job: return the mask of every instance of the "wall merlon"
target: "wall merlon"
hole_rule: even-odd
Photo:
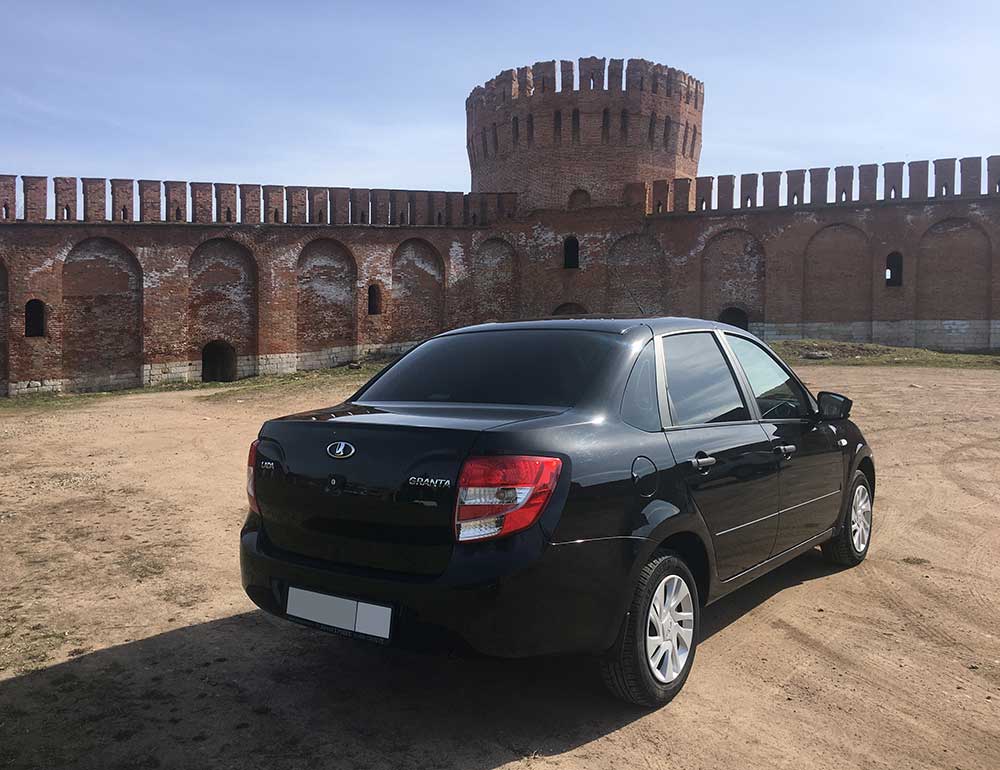
[[[993,196],[1000,195],[1000,155],[987,156],[987,194]]]
[[[669,212],[671,208],[669,197],[670,189],[670,184],[668,180],[653,180],[651,188],[651,213],[656,214]]]
[[[240,222],[247,224],[260,224],[262,211],[261,202],[261,186],[258,184],[239,184],[240,206]]]
[[[161,188],[161,182],[157,180],[138,180],[139,202],[139,222],[157,222],[162,220],[161,209],[162,205]]]
[[[55,177],[53,180],[54,186],[55,208],[55,220],[60,221],[75,221],[77,217],[77,177]]]
[[[401,226],[412,224],[411,208],[409,194],[407,191],[397,190],[390,190],[390,217],[389,224]]]
[[[675,212],[687,212],[691,210],[691,206],[692,180],[687,178],[678,178],[673,181],[673,205],[672,210]]]
[[[444,226],[449,224],[447,212],[447,193],[442,191],[430,191],[428,195],[429,212],[428,214],[431,224],[437,226]]]
[[[563,92],[570,92],[575,90],[574,79],[574,65],[572,61],[562,60],[560,62],[561,83],[560,90]]]
[[[556,63],[553,59],[549,61],[537,62],[532,65],[533,87],[533,94],[535,95],[551,93],[555,91],[556,81]]]
[[[446,222],[449,226],[456,227],[464,225],[464,194],[460,192],[446,192]]]
[[[329,220],[328,212],[329,204],[329,192],[327,187],[308,187],[308,219],[311,224],[327,224]]]
[[[695,211],[710,211],[714,209],[713,198],[714,185],[715,179],[711,176],[701,176],[696,178],[695,183]]]
[[[370,190],[362,188],[350,188],[351,218],[351,224],[369,224],[370,220]]]
[[[350,193],[349,188],[341,187],[329,188],[330,200],[330,217],[331,224],[348,224],[350,221]]]
[[[810,194],[810,205],[829,203],[829,167],[809,168]]]
[[[904,162],[889,162],[883,164],[884,190],[884,200],[902,199],[904,190],[903,183],[903,178]]]
[[[769,171],[762,174],[763,180],[763,206],[766,208],[777,208],[780,203],[779,197],[780,191],[781,171]]]
[[[928,196],[929,172],[929,161],[923,160],[918,161],[912,161],[907,164],[909,177],[909,198],[913,200],[926,200]]]
[[[863,203],[870,203],[876,201],[877,197],[877,190],[878,168],[878,164],[864,164],[859,167],[859,200]]]
[[[755,173],[745,173],[740,175],[740,208],[751,209],[757,207],[757,198],[759,175]]]
[[[720,211],[732,211],[734,207],[735,189],[735,175],[721,175],[717,177],[718,190],[717,197],[717,209]]]
[[[286,186],[285,190],[286,198],[286,219],[289,224],[305,224],[308,220],[308,206],[307,191],[304,186]]]
[[[961,184],[961,188],[960,192],[963,197],[970,196],[977,196],[982,195],[982,157],[976,156],[974,157],[965,157],[960,160]]]
[[[957,194],[955,182],[956,174],[956,158],[934,159],[934,197],[950,197]]]
[[[503,219],[514,219],[517,213],[518,199],[517,193],[499,193],[497,197],[498,205],[498,216]]]
[[[112,221],[121,222],[135,222],[134,200],[135,194],[135,184],[133,179],[111,179],[112,207]]]
[[[580,82],[579,86],[581,91],[601,90],[605,90],[605,73],[606,59],[595,57],[581,57],[578,61]]]
[[[528,66],[517,68],[517,92],[519,98],[533,95],[533,76],[532,69]]]
[[[213,222],[213,185],[209,182],[193,182],[190,184],[192,217],[191,215],[192,222],[201,224]]]
[[[280,224],[286,222],[285,213],[285,191],[283,186],[279,185],[266,185],[262,186],[264,205],[264,222],[271,224]]]
[[[24,220],[30,222],[40,222],[45,220],[47,212],[48,178],[43,176],[21,176],[24,202]]]
[[[624,59],[609,59],[607,79],[608,79],[608,90],[613,93],[619,93],[622,91]]]
[[[390,220],[390,201],[391,195],[389,189],[372,189],[370,193],[371,219],[371,224],[381,226],[393,224]]]
[[[429,219],[428,194],[424,191],[406,191],[410,201],[412,220],[412,224],[420,226],[425,226],[430,224]]]
[[[853,166],[838,166],[834,169],[835,183],[835,192],[834,203],[848,203],[854,200],[853,186],[855,170]]]
[[[103,178],[82,178],[84,220],[94,222],[107,220],[107,180]]]
[[[799,206],[806,203],[805,196],[805,183],[806,169],[793,169],[791,170],[786,170],[786,194],[787,196],[786,205],[791,206]]]
[[[16,221],[16,175],[0,175],[0,222],[12,222]]]
[[[166,201],[166,220],[173,222],[187,222],[188,216],[187,181],[182,181],[172,180],[164,182],[164,193]]]
[[[214,187],[215,195],[215,218],[217,222],[227,224],[236,223],[238,211],[237,208],[237,186],[233,183],[215,183]]]

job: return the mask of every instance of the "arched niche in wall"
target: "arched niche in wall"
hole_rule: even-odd
[[[474,318],[481,322],[488,320],[506,320],[516,318],[516,254],[514,248],[506,241],[499,238],[490,238],[479,245],[474,254],[473,281],[475,289],[475,299]]]
[[[586,208],[591,206],[591,196],[588,191],[578,188],[571,192],[568,198],[567,208],[571,210]]]
[[[989,347],[989,325],[991,297],[991,244],[986,234],[975,224],[966,219],[954,218],[934,224],[922,236],[917,250],[916,289],[916,341],[919,346],[982,348]],[[968,321],[973,323],[945,328],[940,321]]]
[[[297,264],[297,351],[310,352],[355,344],[357,267],[354,257],[344,245],[334,239],[322,238],[310,242],[303,249]]]
[[[812,237],[806,247],[803,268],[803,302],[802,315],[806,335],[846,339],[871,340],[872,298],[872,268],[868,237],[860,230],[847,224],[833,224],[823,228]]]
[[[68,390],[114,389],[141,385],[143,356],[142,327],[143,284],[142,269],[134,255],[119,242],[106,238],[90,238],[79,243],[67,254],[62,271],[62,299],[58,310],[62,337],[62,376],[69,380]]]
[[[620,238],[612,245],[607,258],[607,296],[606,309],[608,313],[637,316],[652,316],[669,314],[675,306],[675,299],[664,290],[664,285],[669,286],[669,268],[665,254],[658,241],[648,234],[630,234]]]
[[[568,302],[559,305],[553,310],[551,315],[556,316],[576,316],[587,315],[589,311],[581,304],[573,302]]]
[[[727,308],[747,308],[748,320],[761,321],[764,316],[765,290],[765,269],[766,259],[764,247],[752,233],[738,229],[731,229],[713,236],[705,246],[701,258],[701,316],[708,319],[717,318]]]
[[[397,247],[392,256],[391,319],[392,328],[391,342],[405,342],[423,340],[444,330],[445,278],[445,266],[436,249],[426,241],[414,238],[405,241]]]
[[[232,346],[238,356],[256,356],[258,343],[257,328],[258,311],[257,272],[256,262],[248,249],[233,240],[220,238],[206,241],[195,249],[189,261],[188,332],[192,359],[200,359],[204,348],[210,342],[223,342]]]

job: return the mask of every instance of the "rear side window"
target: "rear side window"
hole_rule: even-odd
[[[635,362],[627,383],[622,404],[622,419],[628,424],[645,431],[654,432],[662,430],[662,426],[657,399],[655,369],[655,357],[653,343],[649,342],[645,346]]]
[[[749,413],[743,401],[732,372],[714,335],[706,332],[671,335],[663,338],[667,372],[667,390],[672,419],[675,425],[690,425],[744,421],[749,419]]]
[[[749,382],[763,419],[799,418],[808,416],[809,408],[805,393],[792,376],[764,349],[751,341],[741,337],[727,334],[727,339]]]
[[[601,376],[621,348],[617,335],[581,330],[503,330],[460,334],[431,339],[405,356],[359,395],[363,402],[421,402],[556,406],[572,407],[580,400],[597,377]]]

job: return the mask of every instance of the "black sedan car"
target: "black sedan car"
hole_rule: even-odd
[[[766,345],[745,331],[718,323],[682,318],[641,319],[581,318],[481,325],[444,333],[417,346],[340,405],[267,421],[250,449],[247,480],[250,512],[241,535],[242,580],[249,597],[264,610],[292,621],[381,643],[466,645],[485,654],[512,657],[559,653],[597,653],[609,688],[623,699],[648,706],[666,703],[682,688],[694,660],[702,607],[817,545],[838,565],[858,564],[869,550],[875,478],[872,452],[849,416],[851,400],[825,391],[815,397]]]

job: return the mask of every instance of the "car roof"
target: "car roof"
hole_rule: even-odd
[[[729,325],[714,321],[682,317],[657,317],[647,318],[637,317],[593,314],[559,316],[508,322],[493,322],[463,327],[443,333],[441,336],[471,332],[522,329],[581,330],[623,334],[638,327],[647,327],[655,334],[687,330],[702,330],[719,329],[743,331]]]

